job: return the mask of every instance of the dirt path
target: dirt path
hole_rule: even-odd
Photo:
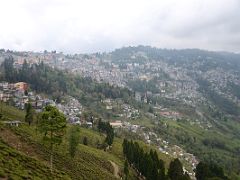
[[[119,173],[119,166],[115,163],[111,161],[109,162],[112,164],[114,171],[113,173],[115,177],[120,178]]]

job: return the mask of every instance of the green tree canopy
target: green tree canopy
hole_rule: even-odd
[[[125,179],[127,180],[128,178],[129,173],[128,164],[127,160],[126,159],[124,165],[124,169]]]
[[[46,106],[44,110],[40,115],[38,121],[38,130],[42,133],[44,134],[43,140],[50,145],[51,155],[50,159],[51,167],[51,171],[52,169],[53,149],[53,145],[56,144],[60,144],[62,141],[63,136],[64,136],[67,123],[66,118],[63,113],[59,112],[59,111],[56,107],[50,106]]]
[[[197,180],[214,179],[218,179],[225,180],[229,179],[224,175],[224,172],[222,168],[215,164],[211,163],[200,162],[197,166],[196,169],[196,175],[195,175],[197,179]]]
[[[79,137],[80,139],[79,132],[80,132],[79,127],[75,126],[72,126],[70,130],[69,141],[69,152],[71,157],[74,158],[75,154],[77,150],[77,147],[79,143]]]
[[[26,111],[25,120],[30,126],[33,121],[35,116],[35,111],[30,103],[27,103],[25,106]]]
[[[187,179],[190,177],[186,174],[184,174],[183,169],[182,163],[181,163],[179,159],[173,159],[175,160],[171,161],[168,172],[168,177],[172,180],[180,180]]]

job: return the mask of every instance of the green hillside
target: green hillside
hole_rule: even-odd
[[[72,179],[114,179],[113,173],[113,169],[111,164],[108,160],[109,158],[103,158],[101,154],[97,156],[98,153],[105,153],[105,157],[106,157],[108,153],[101,150],[96,150],[97,153],[93,154],[94,148],[90,147],[85,147],[79,146],[79,150],[75,158],[71,159],[67,151],[67,135],[64,143],[60,146],[55,148],[54,159],[54,170],[64,172]],[[16,153],[23,154],[27,158],[33,157],[38,159],[39,163],[45,164],[42,169],[43,174],[38,176],[46,175],[50,173],[48,173],[43,170],[46,168],[50,171],[49,166],[49,155],[50,151],[46,145],[42,143],[42,137],[36,131],[35,126],[29,126],[24,124],[19,127],[8,127],[5,125],[1,124],[1,130],[0,135],[2,139],[1,142],[6,144],[4,145],[14,151]],[[2,106],[3,112],[3,119],[12,119],[11,115],[14,109],[15,111],[15,118],[22,119],[22,113],[14,108],[4,105]],[[31,170],[27,166],[23,166],[20,160],[19,164],[24,167],[21,169],[23,174],[26,174],[23,172]],[[8,169],[3,162],[0,168]],[[9,175],[15,174],[13,172],[9,172]],[[32,165],[33,169],[36,166]],[[120,162],[122,160],[117,160]],[[2,156],[2,150],[1,153]]]
[[[93,130],[84,128],[80,128],[80,143],[77,148],[77,152],[74,158],[71,158],[68,151],[68,141],[70,125],[67,127],[67,131],[62,144],[58,146],[54,147],[53,173],[51,173],[50,168],[49,157],[50,151],[47,145],[42,142],[42,136],[36,130],[36,125],[29,126],[24,123],[17,127],[11,127],[4,125],[2,120],[10,119],[13,120],[18,119],[23,121],[24,114],[23,112],[1,103],[2,114],[2,118],[0,122],[1,131],[0,132],[0,146],[2,150],[0,152],[0,173],[1,177],[13,177],[12,179],[24,178],[31,179],[35,179],[39,177],[41,179],[52,179],[53,176],[56,179],[117,179],[123,174],[124,158],[122,151],[122,144],[123,140],[119,138],[115,138],[111,149],[105,151],[102,149],[98,148],[98,144],[104,141],[106,135]],[[166,161],[165,165],[168,165],[171,159],[163,154],[159,154],[159,157]],[[130,179],[137,179],[136,172],[130,168]],[[88,145],[82,145],[83,137],[87,137],[88,141]],[[151,148],[143,143],[140,144],[149,150]],[[9,156],[6,158],[6,153]]]
[[[56,170],[52,172],[51,172],[49,167],[45,164],[38,160],[25,155],[25,154],[19,152],[14,149],[6,144],[1,138],[0,141],[0,147],[1,151],[0,156],[0,179],[2,178],[15,179],[64,179],[70,179],[70,177],[63,172]]]

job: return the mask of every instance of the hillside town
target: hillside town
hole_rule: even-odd
[[[141,101],[146,102],[144,99],[145,93],[147,96],[156,96],[174,99],[182,99],[187,105],[196,106],[196,104],[206,102],[206,100],[198,90],[199,86],[198,84],[191,74],[196,74],[212,83],[213,87],[212,88],[229,99],[233,100],[236,104],[240,104],[239,98],[231,94],[230,90],[225,90],[228,88],[227,83],[231,82],[235,84],[240,84],[240,80],[234,71],[225,71],[220,67],[208,71],[204,73],[197,68],[201,66],[205,63],[197,61],[192,64],[191,69],[189,69],[189,64],[184,64],[181,66],[175,66],[177,65],[167,63],[164,59],[149,59],[144,52],[139,52],[131,56],[128,61],[122,63],[118,61],[111,60],[110,55],[102,54],[80,55],[82,54],[68,55],[64,55],[63,53],[51,52],[46,51],[41,53],[29,52],[13,52],[1,51],[0,56],[0,61],[1,63],[8,54],[13,55],[15,67],[21,67],[25,60],[28,64],[33,64],[43,62],[51,67],[55,67],[60,69],[67,70],[85,77],[90,77],[99,82],[106,82],[112,85],[120,87],[127,87],[131,89],[128,84],[128,81],[133,80],[149,81],[154,80],[156,87],[159,91],[156,93],[150,91],[146,92],[137,92],[136,100],[140,100],[139,95],[141,96]],[[133,61],[137,58],[144,58],[144,62],[138,62]]]
[[[134,92],[135,101],[139,103],[151,105],[155,109],[148,112],[143,115],[140,109],[121,101],[108,98],[101,100],[101,105],[105,108],[106,112],[112,112],[115,117],[107,119],[116,132],[121,131],[126,131],[136,135],[147,143],[155,145],[159,151],[172,157],[180,159],[184,164],[185,171],[194,179],[194,170],[199,162],[194,155],[187,152],[178,145],[172,144],[158,135],[157,133],[141,124],[133,121],[141,119],[142,115],[147,117],[156,125],[159,118],[163,118],[169,121],[178,121],[183,119],[189,122],[191,126],[196,125],[206,130],[211,129],[212,125],[198,106],[205,105],[210,107],[214,107],[199,90],[200,86],[195,76],[197,76],[211,83],[211,88],[239,106],[240,104],[240,99],[228,89],[229,81],[233,84],[240,84],[240,80],[233,70],[223,71],[220,67],[209,70],[204,73],[197,68],[202,65],[200,62],[193,63],[190,69],[188,64],[183,64],[181,67],[174,64],[168,63],[163,59],[152,60],[143,52],[139,52],[133,55],[125,62],[112,60],[110,54],[97,54],[83,55],[79,54],[71,55],[65,55],[61,53],[45,51],[41,53],[29,52],[15,52],[1,51],[0,56],[0,64],[10,53],[14,59],[14,68],[21,68],[26,61],[30,65],[44,63],[51,67],[63,70],[86,77],[90,77],[99,83],[104,82],[114,86],[127,88]],[[44,107],[50,104],[55,106],[66,115],[69,123],[79,125],[83,125],[89,128],[93,128],[94,117],[88,118],[84,118],[84,113],[85,109],[79,100],[75,99],[74,97],[68,96],[67,101],[59,103],[43,95],[32,91],[27,83],[23,82],[12,83],[0,82],[0,100],[15,106],[20,109],[24,110],[26,102],[31,104],[37,112],[41,112]],[[197,118],[190,118],[176,108],[172,108],[166,107],[164,103],[152,101],[157,98],[175,100],[179,100],[185,105],[194,109]],[[135,82],[139,83],[144,82],[146,87],[150,83],[154,84],[152,89],[145,88],[134,89],[129,82]],[[139,57],[144,59],[144,62],[135,62],[134,60]]]
[[[84,125],[90,128],[93,126],[92,122],[84,120],[81,115],[84,110],[83,106],[79,102],[79,101],[72,97],[69,97],[69,102],[62,104],[58,103],[48,98],[42,96],[31,91],[28,84],[24,82],[10,83],[4,82],[0,82],[0,100],[6,103],[13,105],[18,108],[24,110],[26,103],[30,103],[37,112],[41,112],[46,105],[51,105],[56,106],[59,110],[65,114],[67,118],[69,123],[80,125]],[[191,169],[186,170],[190,176],[194,176],[192,170],[196,168],[197,161],[195,156],[184,151],[183,149],[176,145],[171,145],[166,141],[157,136],[157,134],[153,132],[144,132],[145,127],[137,124],[133,124],[129,121],[117,121],[109,122],[111,126],[116,129],[126,130],[136,134],[147,143],[150,144],[154,143],[158,148],[161,152],[176,158],[176,157],[184,161],[191,166]],[[133,115],[138,115],[138,110],[131,109],[131,106],[124,104],[122,106],[126,118],[136,117]],[[108,105],[106,105],[106,109],[112,109],[112,100],[108,99],[103,102]],[[166,116],[171,115],[176,113],[166,112],[161,115]],[[21,123],[17,121],[15,122],[10,122],[13,123]]]
[[[195,175],[195,174],[193,170],[195,169],[198,162],[197,158],[192,154],[187,152],[182,148],[177,145],[172,144],[158,136],[155,132],[151,131],[146,131],[147,128],[141,125],[133,124],[131,122],[125,121],[115,121],[110,123],[112,126],[117,132],[120,131],[124,131],[131,132],[135,134],[141,139],[145,141],[145,143],[155,145],[158,149],[161,152],[174,158],[179,158],[183,163],[189,167],[184,167],[184,170],[190,175],[193,180]]]
[[[81,114],[83,110],[83,106],[78,102],[78,100],[72,97],[69,97],[67,103],[57,103],[53,100],[47,97],[36,93],[30,90],[29,86],[27,83],[23,82],[12,83],[4,82],[0,82],[0,101],[7,103],[16,107],[24,111],[26,103],[30,103],[33,108],[34,108],[36,112],[42,112],[45,106],[49,105],[56,106],[59,110],[65,114],[70,124],[71,123],[78,121]]]

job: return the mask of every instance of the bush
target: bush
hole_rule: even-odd
[[[83,138],[83,143],[84,145],[88,145],[88,140],[86,136]]]

